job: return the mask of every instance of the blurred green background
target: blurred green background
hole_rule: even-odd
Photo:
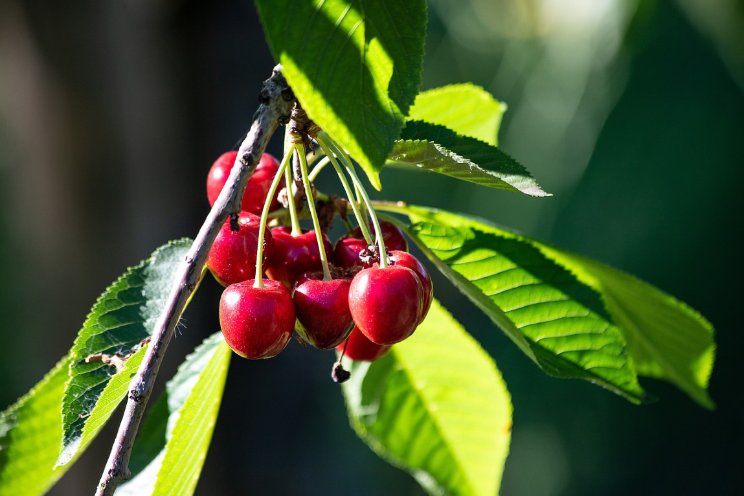
[[[505,495],[679,494],[744,494],[741,333],[742,269],[742,188],[744,177],[744,3],[738,0],[625,1],[621,0],[432,0],[423,87],[473,80],[508,104],[499,145],[528,167],[554,198],[531,199],[414,172],[386,171],[382,196],[472,213],[628,270],[688,302],[710,319],[717,329],[718,355],[710,386],[718,410],[704,411],[676,389],[649,379],[643,384],[661,400],[640,408],[587,383],[547,378],[442,277],[435,277],[437,295],[497,360],[514,399],[514,431],[502,489]],[[194,235],[207,211],[203,182],[213,158],[236,144],[249,124],[261,82],[274,66],[251,1],[204,2],[185,0],[3,0],[0,4],[0,268],[4,277],[0,290],[0,405],[8,405],[42,376],[68,348],[94,299],[116,276],[168,239]],[[293,342],[279,358],[261,363],[233,360],[225,398],[197,494],[361,495],[422,493],[410,477],[378,460],[349,430],[337,386],[327,378],[333,354],[307,351]],[[181,358],[217,327],[218,284],[209,280],[190,308],[161,375],[169,378]],[[90,494],[97,481],[120,414],[51,494]]]

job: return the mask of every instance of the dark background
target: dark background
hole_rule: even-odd
[[[510,495],[615,494],[740,494],[744,491],[741,334],[742,267],[741,263],[744,112],[744,9],[738,0],[621,1],[438,1],[431,2],[424,88],[471,79],[508,103],[500,145],[527,166],[554,198],[532,199],[415,173],[385,172],[383,197],[474,213],[625,269],[680,297],[707,316],[717,328],[718,353],[710,389],[718,410],[709,413],[665,382],[643,381],[661,401],[640,408],[587,383],[547,378],[440,276],[435,279],[437,294],[498,361],[514,399],[514,430],[501,493]],[[256,105],[256,94],[273,64],[251,1],[202,2],[183,0],[72,0],[67,2],[0,0],[0,267],[4,280],[0,287],[0,407],[12,403],[66,352],[94,299],[115,277],[169,239],[194,235],[208,210],[204,189],[205,174],[214,158],[240,141]],[[293,342],[281,356],[261,363],[233,359],[215,436],[197,490],[197,494],[422,494],[410,477],[378,460],[349,430],[338,388],[327,377],[333,354],[303,350]],[[161,377],[170,377],[182,357],[217,327],[218,285],[209,279],[185,315],[185,327],[173,342]],[[86,454],[53,490],[52,494],[90,494],[98,479],[118,420],[118,412]]]

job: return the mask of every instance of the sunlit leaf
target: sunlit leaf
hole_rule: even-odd
[[[352,427],[379,455],[412,474],[430,494],[473,495],[494,495],[498,490],[510,440],[512,407],[507,389],[493,361],[438,302],[434,301],[426,320],[409,339],[392,347],[388,354],[374,362],[351,362],[351,379],[343,387]]]
[[[54,470],[62,437],[61,402],[70,359],[66,356],[33,388],[13,405],[0,414],[0,496],[33,496],[41,494],[50,488],[65,472],[64,468]]]
[[[230,348],[225,344],[222,334],[218,332],[208,338],[185,360],[172,380],[168,382],[165,393],[155,404],[144,421],[135,445],[130,467],[135,476],[116,491],[117,496],[126,495],[138,496],[149,495],[190,495],[194,492],[208,449],[220,405],[231,354]]]
[[[29,496],[43,494],[67,471],[92,440],[126,392],[129,381],[136,371],[143,354],[143,348],[127,362],[124,368],[109,381],[85,426],[81,443],[66,465],[56,466],[62,439],[62,427],[61,406],[70,363],[69,356],[63,359],[26,395],[0,415],[0,495]]]
[[[676,385],[704,407],[713,408],[714,404],[708,394],[707,389],[715,358],[714,327],[700,314],[682,302],[641,280],[599,262],[545,245],[539,245],[544,252],[568,268],[583,282],[592,287],[601,294],[609,312],[622,331],[637,371],[640,375],[666,380]]]
[[[408,121],[388,158],[387,165],[401,168],[434,172],[483,186],[518,192],[537,197],[549,196],[522,165],[496,147],[474,138],[460,135],[444,126],[421,121]]]
[[[637,381],[636,372],[629,356],[624,337],[606,310],[599,293],[581,282],[567,269],[540,251],[532,241],[483,222],[455,214],[419,207],[390,207],[407,214],[413,223],[405,229],[427,256],[462,292],[468,296],[532,359],[552,376],[584,379],[605,387],[637,403],[643,400],[645,395]]]
[[[419,89],[426,31],[426,3],[422,0],[399,1],[395,0],[258,0],[257,5],[266,36],[274,56],[283,66],[283,72],[294,93],[309,117],[351,154],[365,170],[374,186],[380,188],[378,175]]]
[[[715,345],[712,325],[698,313],[673,297],[634,277],[600,263],[500,228],[485,221],[428,208],[381,204],[380,208],[408,215],[412,223],[406,230],[438,268],[493,319],[522,350],[551,374],[562,377],[580,377],[610,388],[634,401],[642,400],[643,396],[634,374],[667,380],[681,388],[704,407],[714,407],[706,389],[714,360]]]
[[[461,135],[477,139],[493,146],[498,146],[498,132],[503,114],[506,110],[506,104],[498,101],[488,92],[484,89],[471,83],[461,83],[436,88],[421,92],[416,98],[409,112],[408,120],[421,121],[444,126]]]

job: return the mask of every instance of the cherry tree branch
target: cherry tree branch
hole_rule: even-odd
[[[112,495],[120,482],[130,477],[128,465],[135,438],[167,347],[187,303],[197,286],[202,274],[210,248],[219,230],[229,215],[239,212],[246,185],[271,137],[280,124],[284,124],[288,121],[295,99],[282,74],[281,65],[276,65],[271,77],[265,81],[259,96],[260,105],[254,116],[252,125],[239,149],[235,164],[226,183],[199,231],[176,277],[162,313],[155,325],[147,352],[135,376],[131,382],[125,411],[108,460],[96,491],[97,496]]]

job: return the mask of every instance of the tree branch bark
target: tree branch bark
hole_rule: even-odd
[[[265,81],[259,96],[260,105],[254,116],[252,125],[239,149],[235,164],[226,183],[199,231],[175,279],[164,309],[154,328],[149,346],[137,373],[131,382],[125,411],[108,460],[96,491],[97,496],[111,496],[120,482],[130,477],[128,465],[135,438],[167,347],[188,301],[197,286],[202,274],[210,248],[219,230],[228,216],[239,211],[246,185],[267,145],[269,140],[280,124],[284,124],[288,121],[295,99],[281,72],[281,65],[276,65],[271,77]]]

